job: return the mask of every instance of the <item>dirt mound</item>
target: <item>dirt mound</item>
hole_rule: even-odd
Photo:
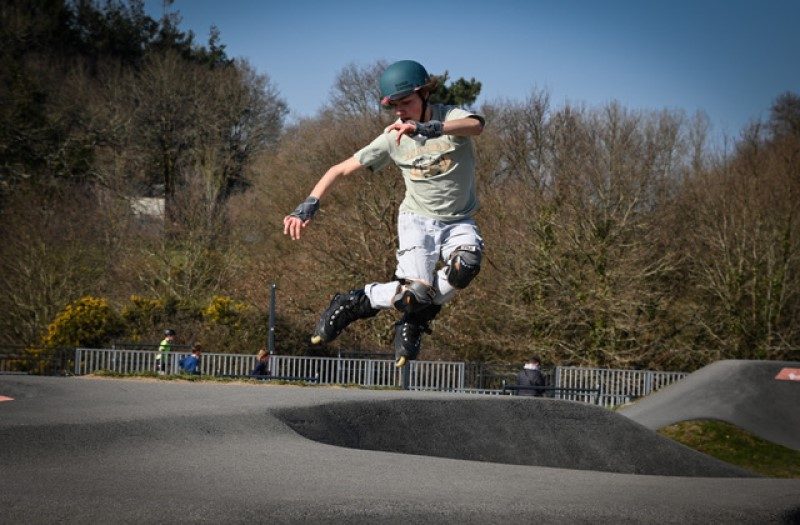
[[[579,403],[546,399],[458,399],[449,400],[404,400],[339,402],[279,410],[275,414],[299,434],[315,441],[343,447],[489,462],[623,473],[671,476],[725,477],[749,477],[753,474],[695,451],[662,437],[625,417],[601,408]]]

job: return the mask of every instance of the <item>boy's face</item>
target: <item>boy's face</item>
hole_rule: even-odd
[[[422,104],[422,97],[417,93],[412,93],[412,94],[397,100],[389,102],[391,105],[396,116],[402,120],[421,120]]]

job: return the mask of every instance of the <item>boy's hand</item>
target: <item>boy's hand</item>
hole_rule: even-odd
[[[416,133],[417,123],[414,121],[407,121],[403,122],[397,121],[386,127],[384,132],[397,131],[396,143],[399,145],[403,135],[407,135],[412,138]]]
[[[423,123],[416,122],[411,120],[401,122],[395,122],[386,128],[385,132],[396,130],[398,134],[396,139],[398,146],[403,135],[408,135],[408,136],[424,145],[427,139],[440,137],[443,133],[443,122],[434,120]]]
[[[310,195],[308,198],[295,208],[295,210],[284,218],[284,234],[288,234],[294,240],[299,239],[302,231],[309,223],[319,209],[319,199]]]
[[[289,215],[284,218],[284,234],[290,236],[292,240],[297,240],[300,238],[302,230],[310,223],[310,220],[303,221],[297,217],[292,215]]]

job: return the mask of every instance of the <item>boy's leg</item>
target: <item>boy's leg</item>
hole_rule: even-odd
[[[441,254],[447,264],[436,273],[432,287],[435,292],[430,305],[417,311],[407,311],[403,317],[396,325],[394,343],[396,360],[396,366],[402,367],[406,361],[416,359],[421,347],[422,334],[430,332],[430,323],[440,311],[442,306],[453,298],[458,290],[464,288],[479,271],[483,241],[474,221],[472,219],[444,225],[438,232]]]
[[[374,308],[396,308],[402,311],[431,304],[435,291],[432,286],[436,264],[439,258],[439,247],[436,242],[436,221],[413,214],[403,212],[398,217],[398,249],[396,254],[397,262],[394,280],[384,283],[373,283],[366,286],[365,290]]]
[[[432,303],[442,305],[452,300],[458,290],[465,288],[479,272],[484,246],[484,242],[474,220],[468,219],[448,226],[443,233],[441,250],[443,260],[447,263],[436,274],[434,285],[436,292]]]
[[[396,280],[386,283],[370,283],[362,290],[352,290],[347,293],[337,293],[317,324],[311,340],[314,345],[332,341],[351,323],[358,319],[373,317],[381,309],[389,308],[393,306],[395,296],[401,288],[401,281]],[[419,255],[433,251],[433,246],[426,247],[425,228],[421,221],[425,219],[412,214],[401,213],[398,219],[399,248],[397,252],[398,263],[396,273],[399,278],[404,277],[404,271],[413,276],[419,274],[424,277],[427,271],[425,261],[418,259]],[[430,277],[427,279],[432,280],[433,264],[431,264]]]
[[[421,338],[424,333],[430,333],[430,323],[441,309],[440,305],[434,303],[437,292],[434,286],[435,269],[440,257],[440,243],[442,222],[410,214],[401,214],[398,223],[400,245],[396,275],[404,280],[391,299],[393,306],[403,312],[403,316],[395,325],[394,348],[397,366],[402,367],[406,361],[416,359],[421,349]]]
[[[421,348],[421,340],[423,333],[431,334],[430,323],[441,310],[442,306],[433,304],[421,310],[410,312],[406,312],[403,316],[395,325],[394,347],[396,362],[395,364],[398,368],[404,366],[406,362],[417,358]]]
[[[312,344],[320,344],[329,342],[336,338],[347,326],[356,320],[376,316],[380,309],[373,308],[368,297],[363,289],[356,289],[348,292],[335,294],[329,305],[320,318],[316,326],[311,340]]]

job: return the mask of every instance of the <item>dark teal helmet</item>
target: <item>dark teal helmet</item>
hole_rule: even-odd
[[[431,77],[423,66],[417,62],[410,60],[403,60],[391,64],[383,73],[380,78],[381,104],[385,106],[389,105],[390,101],[402,98],[414,92],[431,85]]]

